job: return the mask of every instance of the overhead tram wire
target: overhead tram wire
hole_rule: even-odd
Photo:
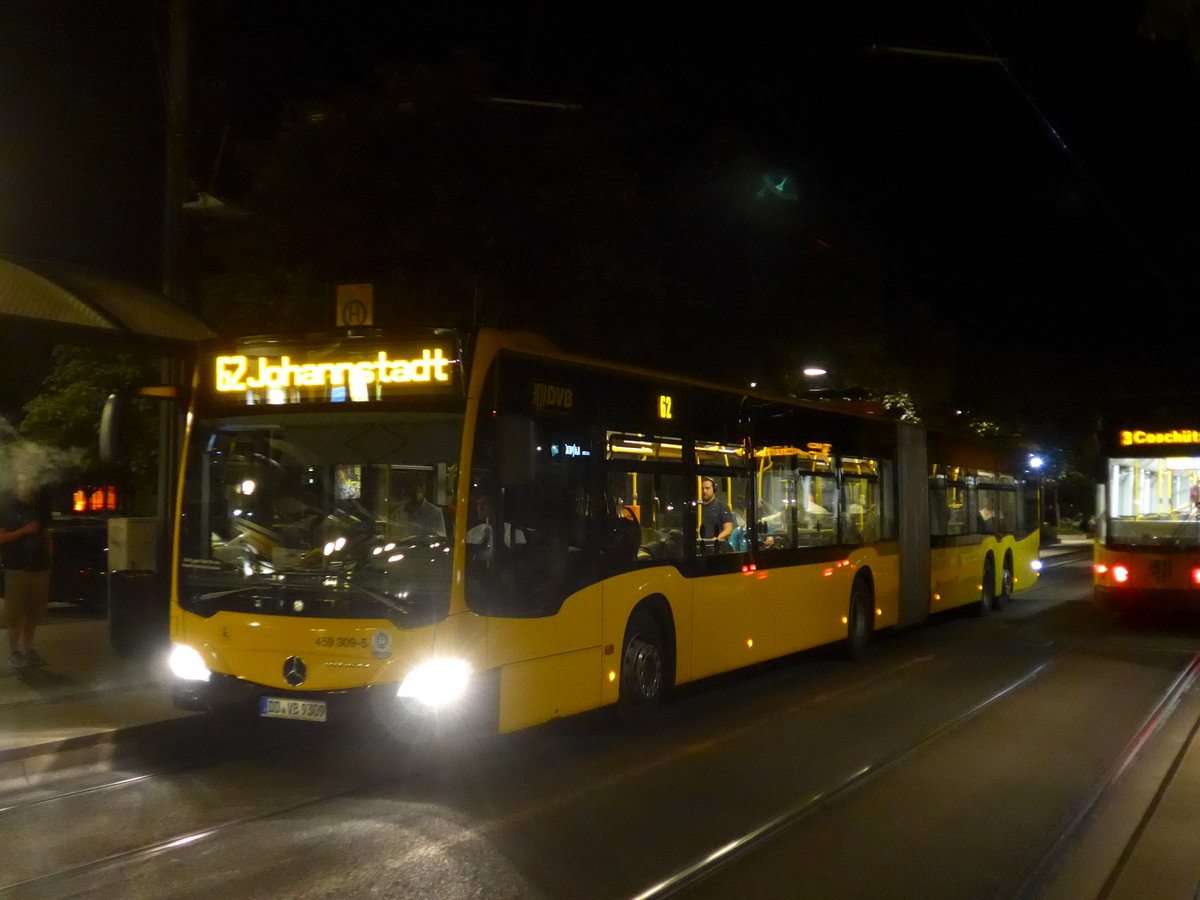
[[[1052,141],[1061,151],[1085,186],[1098,201],[1112,223],[1136,249],[1143,264],[1167,299],[1178,304],[1179,298],[1162,272],[1149,255],[1142,242],[1117,211],[1106,193],[1091,176],[1078,156],[1054,124],[1013,71],[1006,58],[998,55],[989,37],[968,12],[960,11],[986,49],[987,54],[979,54],[878,44],[872,47],[872,51],[891,55],[928,57],[958,62],[980,63],[998,66],[1006,78],[1041,124]]]
[[[1070,163],[1078,176],[1098,201],[1115,227],[1136,247],[1142,262],[1168,300],[1178,304],[1179,298],[1162,272],[1147,252],[1143,243],[1118,212],[1106,193],[1091,176],[1080,159],[1051,120],[1012,70],[1007,59],[997,55],[994,45],[988,35],[969,12],[960,6],[960,11],[990,55],[986,59],[1001,68],[1006,78],[1041,123],[1052,140],[1059,148]]]

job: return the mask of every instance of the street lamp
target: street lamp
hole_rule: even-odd
[[[802,370],[802,376],[809,381],[806,389],[809,393],[820,391],[825,382],[817,380],[822,379],[828,374],[826,369],[820,366],[814,365],[807,365]]]

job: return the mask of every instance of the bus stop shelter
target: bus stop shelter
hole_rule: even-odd
[[[108,276],[64,264],[0,256],[0,322],[9,325],[20,323],[57,342],[99,344],[132,349],[141,349],[154,355],[173,356],[216,335],[198,318],[163,296]]]
[[[0,256],[0,328],[14,341],[93,346],[139,354],[159,362],[163,383],[179,384],[199,344],[217,336],[203,321],[166,297],[103,274],[55,262]],[[167,571],[160,558],[154,565],[155,572],[124,572],[119,588],[111,555],[114,521],[109,522],[109,613],[110,639],[117,650],[129,656],[163,639],[167,613],[155,580]],[[162,416],[157,497],[158,513],[150,523],[169,521],[171,493],[169,487],[171,451],[178,440],[177,423],[172,416]]]

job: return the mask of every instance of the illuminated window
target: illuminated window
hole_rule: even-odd
[[[696,462],[700,464],[724,466],[743,466],[748,460],[743,446],[739,444],[728,444],[717,442],[697,440],[695,444]]]
[[[607,459],[681,461],[682,457],[682,440],[677,437],[667,437],[638,434],[628,434],[609,431],[607,435]]]

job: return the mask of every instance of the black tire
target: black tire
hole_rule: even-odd
[[[1000,591],[995,600],[995,607],[998,609],[1003,609],[1011,602],[1014,591],[1014,578],[1013,565],[1011,555],[1006,555],[1002,571]]]
[[[670,687],[671,677],[666,643],[660,623],[647,609],[639,608],[634,611],[627,625],[621,660],[620,685],[621,702],[629,706],[648,710],[658,705]]]
[[[989,615],[996,606],[994,560],[989,556],[985,563],[979,599],[973,610],[977,616],[982,617]]]
[[[844,642],[845,655],[852,660],[862,659],[869,647],[874,627],[874,603],[870,586],[865,578],[856,578],[853,584],[850,597],[847,621],[847,636]]]

